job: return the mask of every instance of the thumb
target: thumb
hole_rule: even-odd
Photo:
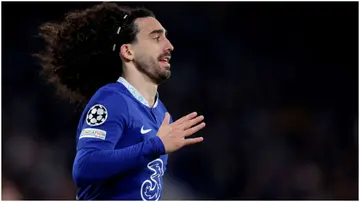
[[[165,116],[163,120],[162,125],[168,125],[170,122],[170,115],[167,111],[165,114]]]

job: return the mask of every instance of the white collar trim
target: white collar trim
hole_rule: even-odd
[[[145,98],[127,81],[122,77],[121,77],[116,81],[122,83],[127,89],[139,102],[148,107],[151,108],[149,104]],[[156,96],[156,98],[155,96],[156,101],[153,107],[154,108],[158,105],[159,95],[157,91]]]

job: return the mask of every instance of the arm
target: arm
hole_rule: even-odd
[[[163,147],[161,141],[157,136],[145,142],[140,143],[129,147],[117,150],[105,150],[85,149],[78,151],[75,161],[74,166],[73,172],[75,181],[79,184],[86,184],[103,180],[122,173],[128,170],[136,168],[141,166],[145,166],[149,162],[157,156],[158,156],[165,151],[160,147]],[[160,148],[158,152],[156,148]]]
[[[116,144],[121,137],[126,126],[129,122],[129,111],[125,101],[118,93],[111,91],[102,91],[94,98],[93,105],[100,104],[102,109],[105,109],[107,116],[106,120],[96,122],[96,126],[90,122],[85,120],[92,110],[92,106],[84,116],[84,121],[77,145],[77,152],[73,168],[73,176],[76,184],[80,185],[99,182],[120,174],[126,171],[146,165],[147,163],[165,153],[164,147],[160,139],[156,137],[129,147],[115,150]]]

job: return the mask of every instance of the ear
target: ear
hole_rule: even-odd
[[[119,53],[121,58],[122,58],[128,61],[132,61],[134,58],[134,52],[133,52],[131,44],[124,44],[120,47],[120,51]]]

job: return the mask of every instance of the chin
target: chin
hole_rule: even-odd
[[[164,71],[166,72],[162,72],[162,73],[157,75],[156,78],[157,79],[154,79],[157,85],[159,85],[163,83],[168,80],[171,76],[171,71],[169,70]]]

